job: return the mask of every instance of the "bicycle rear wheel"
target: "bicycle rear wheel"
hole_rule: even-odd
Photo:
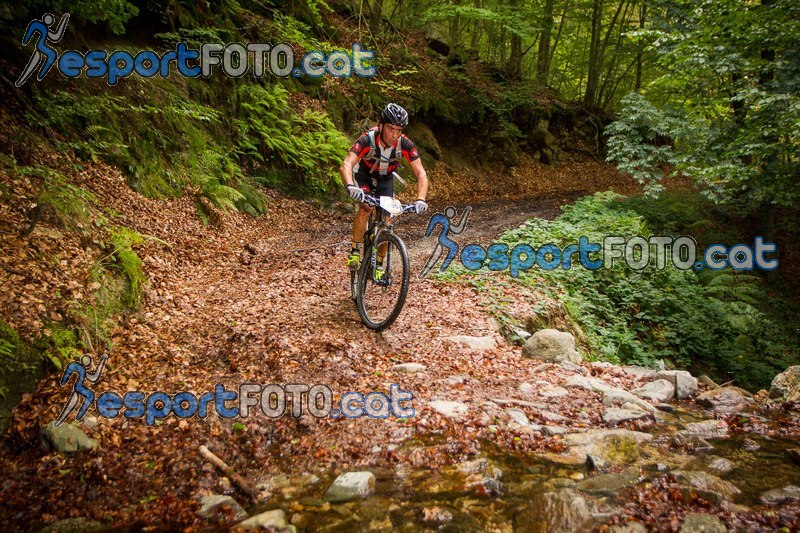
[[[374,280],[370,259],[371,251],[365,250],[364,259],[365,263],[359,273],[359,286],[358,311],[363,323],[371,329],[380,331],[390,326],[396,319],[401,311],[406,299],[410,277],[410,267],[408,253],[405,245],[401,239],[392,233],[382,233],[373,246],[386,245],[386,253],[383,264],[386,270],[385,281],[381,282]]]

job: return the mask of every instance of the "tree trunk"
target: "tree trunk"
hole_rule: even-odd
[[[597,92],[599,81],[601,57],[600,49],[601,45],[602,1],[603,0],[593,0],[591,28],[591,34],[589,54],[589,60],[586,91],[584,97],[584,103],[587,107],[591,108],[595,107]]]
[[[461,49],[460,36],[460,19],[459,15],[455,15],[450,21],[449,30],[449,40],[450,50],[448,56],[448,65],[457,62],[457,58],[460,54]],[[453,0],[453,4],[457,6],[461,5],[461,0]]]
[[[641,88],[642,79],[643,61],[644,45],[641,41],[638,46],[638,51],[636,61],[636,67],[635,90],[638,92]],[[640,11],[639,24],[639,28],[642,29],[646,22],[647,0],[642,0],[642,5]]]
[[[520,80],[522,71],[522,38],[517,34],[512,32],[511,39],[511,50],[508,62],[505,69],[509,79],[516,80]],[[512,11],[516,10],[519,5],[519,0],[511,0],[509,4]]]
[[[374,0],[372,7],[371,19],[369,24],[370,30],[373,36],[377,36],[379,34],[381,26],[381,22],[383,11],[383,0]]]
[[[538,49],[537,64],[537,80],[540,85],[546,86],[548,82],[551,57],[551,39],[553,27],[553,10],[554,0],[546,0],[542,22],[542,31]]]

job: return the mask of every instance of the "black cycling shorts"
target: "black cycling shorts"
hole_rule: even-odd
[[[376,197],[385,196],[394,197],[393,184],[393,178],[391,175],[385,176],[357,172],[355,175],[356,182],[362,189]],[[377,178],[377,186],[373,188],[373,176]]]

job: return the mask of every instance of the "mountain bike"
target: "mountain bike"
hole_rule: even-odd
[[[402,205],[399,201],[391,197],[385,196],[379,199],[365,194],[364,202],[375,208],[370,215],[363,241],[363,256],[358,271],[351,271],[351,297],[356,303],[361,320],[370,329],[380,331],[390,326],[396,319],[401,311],[406,299],[410,278],[410,265],[408,252],[405,243],[393,232],[393,224],[386,219],[387,214],[395,216],[408,212],[415,212],[414,204]],[[382,264],[383,272],[378,272],[378,264]]]

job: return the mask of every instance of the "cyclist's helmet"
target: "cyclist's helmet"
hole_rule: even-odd
[[[389,103],[383,110],[381,114],[381,122],[388,123],[398,126],[403,127],[407,126],[409,120],[407,111],[400,106],[394,103]]]

